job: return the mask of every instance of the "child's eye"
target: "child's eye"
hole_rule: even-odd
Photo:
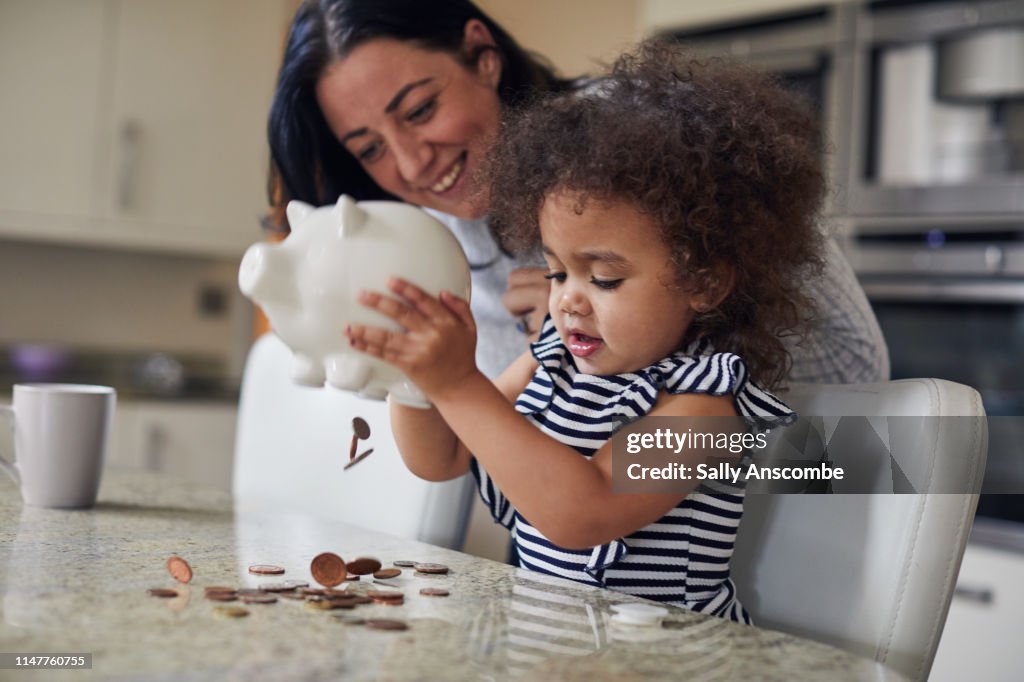
[[[545,275],[545,279],[553,280],[559,283],[564,283],[566,279],[566,272],[554,272]]]
[[[415,108],[406,115],[406,120],[414,123],[423,122],[429,119],[435,108],[436,104],[436,98],[431,98]]]
[[[591,283],[602,289],[609,290],[615,289],[623,282],[622,278],[610,280],[604,280],[593,277],[591,279]]]

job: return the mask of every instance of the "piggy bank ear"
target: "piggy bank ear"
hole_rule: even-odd
[[[310,204],[297,200],[292,200],[287,204],[286,211],[286,216],[291,230],[295,230],[314,209]]]
[[[336,203],[341,215],[341,223],[339,231],[339,236],[343,238],[353,234],[366,222],[368,215],[349,195],[342,195]]]

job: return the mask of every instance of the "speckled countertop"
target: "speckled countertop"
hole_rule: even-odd
[[[445,549],[327,521],[276,514],[234,513],[227,495],[196,489],[152,476],[106,474],[97,507],[84,512],[25,508],[12,482],[0,480],[0,652],[93,654],[91,671],[0,671],[0,679],[229,680],[594,680],[795,680],[900,679],[879,665],[826,646],[782,634],[674,609],[661,629],[612,624],[609,604],[641,600],[540,575]],[[310,580],[309,561],[321,551],[333,551],[348,559],[361,555],[378,557],[386,566],[401,559],[443,563],[452,568],[448,576],[414,577],[407,571],[393,580],[407,595],[403,606],[366,605],[351,611],[311,611],[298,600],[247,606],[250,616],[235,620],[217,617],[202,588],[209,585],[253,586],[286,578]],[[169,601],[147,596],[146,588],[175,586],[164,565],[174,552],[188,559],[194,570],[194,580]],[[404,632],[379,631],[341,622],[334,615],[405,619],[410,627]],[[283,577],[250,576],[246,567],[259,562],[286,567]],[[419,595],[421,586],[445,586],[452,596],[442,598]]]

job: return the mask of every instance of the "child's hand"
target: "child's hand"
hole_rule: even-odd
[[[358,299],[361,304],[386,316],[401,326],[405,331],[396,331],[362,325],[351,325],[346,328],[346,334],[353,348],[382,359],[402,371],[429,397],[438,395],[448,389],[457,386],[477,371],[475,361],[476,329],[469,305],[466,301],[448,292],[442,292],[440,298],[435,298],[409,282],[398,278],[388,280],[388,288],[398,299],[365,290],[360,292]]]

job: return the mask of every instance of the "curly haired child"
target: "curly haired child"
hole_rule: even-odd
[[[360,301],[399,323],[402,333],[357,325],[346,330],[352,346],[400,367],[426,394],[435,407],[423,411],[392,404],[392,427],[408,469],[427,480],[448,480],[471,470],[495,519],[511,530],[522,567],[746,622],[750,618],[737,599],[728,566],[743,505],[743,488],[720,493],[697,482],[675,493],[614,493],[611,437],[622,424],[659,416],[785,418],[793,412],[770,392],[779,385],[790,361],[781,337],[798,332],[811,303],[801,291],[801,279],[820,266],[821,237],[815,224],[824,188],[814,116],[767,76],[729,61],[699,61],[670,44],[648,42],[620,60],[586,92],[550,97],[524,108],[507,121],[490,163],[491,213],[508,244],[525,248],[540,243],[552,282],[548,313],[537,343],[492,384],[474,365],[475,327],[467,302],[445,292],[437,299],[399,278],[390,281],[390,295],[362,291]],[[680,462],[692,466],[703,453],[683,451]]]

